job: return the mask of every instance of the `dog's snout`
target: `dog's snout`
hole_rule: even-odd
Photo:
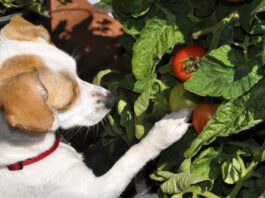
[[[107,109],[112,109],[114,106],[116,102],[116,99],[114,95],[110,92],[106,95],[106,99],[105,106]]]

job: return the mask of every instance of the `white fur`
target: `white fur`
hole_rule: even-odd
[[[149,160],[154,158],[164,149],[181,138],[189,126],[185,121],[190,114],[190,110],[187,109],[165,116],[162,120],[155,124],[146,137],[139,143],[130,148],[126,154],[104,175],[100,177],[96,177],[90,169],[86,167],[82,160],[82,156],[75,151],[71,146],[61,143],[56,151],[41,161],[25,167],[19,171],[9,171],[5,166],[37,155],[50,148],[53,143],[55,138],[53,133],[48,133],[44,135],[34,135],[9,127],[5,120],[4,112],[0,110],[0,198],[7,198],[68,198],[114,198],[119,196],[134,176]],[[80,89],[80,96],[74,105],[67,112],[54,112],[57,119],[55,126],[67,129],[74,126],[90,126],[95,124],[101,120],[109,111],[104,105],[96,103],[97,98],[93,95],[98,92],[102,93],[102,98],[107,97],[108,91],[102,88],[83,81],[77,77],[75,62],[70,56],[53,46],[42,42],[30,42],[3,40],[0,43],[0,64],[8,58],[17,55],[29,54],[39,56],[52,71],[57,72],[63,71],[72,75],[77,82]],[[30,101],[30,96],[26,96]]]

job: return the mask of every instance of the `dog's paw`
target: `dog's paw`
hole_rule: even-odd
[[[154,145],[161,149],[163,149],[169,146],[180,139],[186,132],[190,124],[186,122],[191,115],[192,109],[183,109],[179,111],[169,114],[166,115],[166,116],[156,123],[148,135],[149,142]]]

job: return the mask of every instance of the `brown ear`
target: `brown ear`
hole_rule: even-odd
[[[5,26],[2,31],[3,36],[7,38],[8,39],[14,40],[29,41],[36,41],[40,39],[50,42],[50,36],[47,30],[42,26],[41,25],[37,26],[27,21],[23,18],[20,16],[15,16],[11,19],[10,23]]]
[[[0,87],[0,104],[4,110],[6,114],[7,122],[13,127],[21,128],[26,131],[39,134],[44,133],[54,130],[55,125],[54,124],[56,121],[53,112],[46,103],[47,97],[47,92],[38,78],[37,73],[32,72],[30,73],[23,73],[3,83]]]

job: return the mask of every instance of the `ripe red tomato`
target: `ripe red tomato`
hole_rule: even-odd
[[[199,133],[203,130],[208,121],[215,113],[219,105],[215,104],[202,103],[198,105],[197,106],[194,111],[192,117],[192,124],[196,132]]]
[[[200,46],[195,44],[193,45],[188,45],[179,50],[176,54],[173,59],[173,71],[175,75],[180,81],[184,82],[190,78],[193,75],[194,69],[193,67],[195,66],[197,61],[206,54],[206,50]]]

